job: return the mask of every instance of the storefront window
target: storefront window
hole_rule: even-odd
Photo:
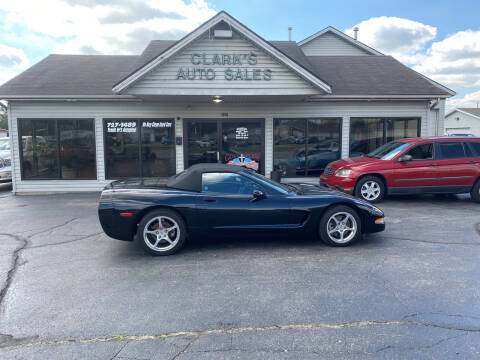
[[[175,174],[175,159],[174,126],[173,120],[153,119],[146,119],[142,120],[134,119],[104,119],[105,137],[105,149],[106,173],[107,179],[112,179],[134,177],[167,177]]]
[[[287,177],[304,176],[312,176],[319,175],[323,170],[327,164],[340,158],[340,142],[341,118],[319,118],[317,119],[275,119],[274,124],[274,166],[281,171],[282,175]]]
[[[96,163],[95,158],[96,154],[94,126],[93,121],[77,120],[63,120],[58,122],[60,138],[60,158],[62,177],[64,179],[96,179]]]
[[[399,139],[409,137],[415,137],[419,136],[420,119],[416,118],[351,118],[350,133],[350,157],[361,156],[370,152],[382,145],[388,142]]]
[[[23,179],[96,179],[95,154],[95,137],[93,120],[89,119],[40,119],[19,119],[19,132],[21,140],[21,166]]]

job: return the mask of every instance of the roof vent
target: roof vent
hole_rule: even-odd
[[[214,37],[217,38],[232,38],[232,31],[231,29],[227,30],[215,29],[214,32]]]
[[[354,27],[353,32],[354,30],[354,39],[357,40],[358,40],[358,35],[359,29],[358,27]]]
[[[292,27],[288,27],[288,41],[293,41],[291,40],[292,38]]]

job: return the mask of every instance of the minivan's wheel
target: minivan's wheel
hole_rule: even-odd
[[[144,250],[153,255],[170,255],[178,251],[184,244],[186,236],[186,227],[184,221],[176,212],[165,209],[158,209],[149,213],[140,221],[137,232],[137,240]]]
[[[336,246],[347,246],[359,239],[361,236],[361,221],[359,216],[355,210],[347,206],[341,205],[337,205],[327,210],[322,217],[319,224],[319,233],[321,238],[327,245]]]
[[[378,202],[384,198],[385,192],[385,186],[382,180],[376,176],[366,176],[361,178],[357,184],[355,188],[355,195],[360,198],[369,202],[374,203]]]
[[[471,191],[471,199],[475,202],[480,203],[480,178],[474,185]]]

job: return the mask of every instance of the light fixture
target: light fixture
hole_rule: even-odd
[[[220,103],[224,100],[220,97],[222,96],[217,96],[219,95],[215,96],[214,96],[212,101],[215,103]]]

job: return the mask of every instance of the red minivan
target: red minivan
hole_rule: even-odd
[[[480,203],[480,138],[466,137],[450,137],[435,137],[411,138],[392,141],[376,149],[367,155],[339,160],[328,164],[320,178],[320,184],[333,187],[371,202],[378,202],[387,194],[425,194],[448,193],[453,194],[470,192],[472,200]]]

